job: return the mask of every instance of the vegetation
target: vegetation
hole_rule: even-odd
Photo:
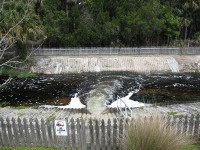
[[[0,150],[57,150],[55,148],[51,148],[39,147],[31,147],[33,148],[29,147],[23,147],[9,148],[11,147],[7,148],[9,147],[3,147],[5,148],[0,148]]]
[[[173,1],[169,0],[164,1],[162,0],[118,0],[74,0],[70,1],[60,0],[43,0],[41,4],[39,0],[35,7],[36,12],[40,17],[43,22],[44,31],[47,36],[44,47],[78,47],[80,46],[85,47],[128,46],[159,46],[172,44],[174,46],[182,46],[187,45],[185,41],[188,39],[193,39],[199,42],[200,29],[199,25],[200,21],[200,0],[186,0],[182,1],[178,0]]]
[[[0,43],[0,47],[2,51],[6,50],[7,48],[10,49],[14,49],[15,53],[18,58],[25,59],[27,56],[27,52],[28,42],[30,41],[34,41],[40,39],[42,39],[44,35],[42,30],[41,29],[42,24],[40,19],[39,16],[34,13],[34,2],[30,1],[25,2],[21,0],[14,0],[16,1],[8,0],[10,1],[5,1],[1,2],[1,6],[0,17],[1,18],[0,23],[0,38],[1,36]]]
[[[49,116],[48,117],[47,119],[51,121],[51,120],[55,120],[56,116],[55,113],[53,113]]]
[[[170,115],[174,116],[178,114],[178,112],[175,112],[171,111],[173,112],[168,112],[168,115]]]
[[[0,102],[0,107],[5,107],[10,105],[10,103],[8,102]]]
[[[186,0],[182,1],[178,0],[173,1],[169,0],[164,1],[162,0],[129,0],[125,1],[121,0],[73,0],[69,1],[63,0],[47,0],[23,3],[23,0],[17,0],[15,1],[9,0],[2,3],[0,14],[1,21],[0,24],[0,33],[1,37],[6,35],[5,42],[0,44],[10,44],[15,46],[16,54],[23,58],[27,56],[26,48],[31,44],[42,39],[46,39],[43,47],[82,47],[131,46],[161,46],[165,45],[180,46],[187,46],[186,39],[195,40],[194,44],[200,44],[200,29],[199,25],[200,21],[200,0]]]
[[[28,55],[27,49],[31,47],[37,47],[45,40],[43,46],[47,47],[123,47],[154,46],[166,46],[170,45],[175,46],[187,46],[187,39],[193,40],[193,46],[200,45],[200,6],[200,0],[182,0],[184,1],[176,0],[175,1],[169,0],[118,0],[67,0],[38,0],[34,1],[30,0],[26,1],[22,0],[4,0],[0,2],[0,68],[3,66],[8,66],[15,67],[26,60]],[[8,56],[4,55],[5,51],[15,52],[15,57],[11,58],[7,58]]]
[[[25,106],[21,105],[22,106],[16,106],[15,108],[18,110],[20,110],[28,108],[29,107]]]
[[[179,149],[186,147],[184,146],[190,145],[194,143],[194,140],[188,136],[184,134],[178,133],[176,133],[175,129],[170,129],[167,125],[164,120],[160,119],[156,120],[144,120],[144,121],[137,119],[139,120],[135,120],[126,126],[124,138],[123,139],[124,149],[129,150],[181,150]]]
[[[36,73],[22,72],[16,71],[10,70],[12,69],[7,69],[3,67],[0,69],[0,75],[8,76],[12,77],[23,78],[35,77],[38,75]]]
[[[34,73],[30,73],[21,72],[17,73],[11,73],[10,76],[13,76],[19,78],[25,78],[34,77],[37,75]]]
[[[179,150],[199,150],[200,149],[200,145],[189,145],[191,146],[187,146]]]

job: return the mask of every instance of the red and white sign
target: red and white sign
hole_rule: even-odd
[[[55,120],[55,125],[56,135],[59,136],[67,136],[67,130],[66,121],[60,120]]]

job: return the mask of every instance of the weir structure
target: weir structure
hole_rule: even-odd
[[[77,73],[87,72],[116,71],[127,71],[136,73],[149,74],[153,73],[188,72],[200,71],[200,48],[67,48],[65,49],[40,49],[34,52],[33,61],[34,59],[34,64],[31,68],[31,72],[43,73],[48,74],[54,74]],[[96,116],[100,115],[105,108],[102,99],[90,99],[88,102],[89,110]]]
[[[149,74],[152,73],[185,72],[183,71],[189,72],[199,70],[200,66],[200,48],[73,48],[68,48],[64,49],[40,49],[37,51],[35,51],[33,56],[34,64],[31,68],[31,72],[36,72],[49,74],[72,73],[92,72],[109,71],[128,71],[132,72]]]

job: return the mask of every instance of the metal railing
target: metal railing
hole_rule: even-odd
[[[120,112],[123,117],[128,118],[128,117],[132,118],[133,114],[132,116],[132,111],[130,107],[118,96],[117,95],[117,100],[121,101],[120,102],[119,105],[117,101],[117,108]],[[122,107],[121,106],[122,102],[125,106],[124,108]],[[131,113],[128,113],[129,112]]]
[[[180,48],[176,48],[160,47],[140,48],[132,48],[128,47],[124,48],[108,47],[94,47],[89,48],[85,47],[86,48],[45,48],[39,49],[36,51],[34,51],[34,55],[43,56],[41,55],[50,56],[72,56],[72,55],[76,56],[95,55],[200,55],[200,47],[196,47]]]

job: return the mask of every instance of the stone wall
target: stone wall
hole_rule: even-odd
[[[48,74],[73,73],[91,72],[110,71],[129,71],[139,73],[143,73],[147,74],[152,73],[158,73],[177,72],[181,72],[185,71],[187,72],[191,72],[197,71],[200,67],[200,56],[188,55],[189,56],[176,55],[172,56],[168,55],[150,55],[148,56],[36,56],[32,59],[34,59],[34,64],[31,68],[31,72],[43,73]]]

